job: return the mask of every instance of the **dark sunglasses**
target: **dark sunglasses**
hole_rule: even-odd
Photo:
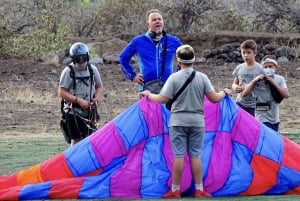
[[[79,55],[73,56],[72,60],[73,60],[74,63],[78,63],[81,64],[85,62],[88,62],[89,60],[89,58],[87,54],[82,54],[84,55]]]

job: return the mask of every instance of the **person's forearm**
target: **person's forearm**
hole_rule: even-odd
[[[95,93],[95,98],[94,99],[99,102],[101,99],[101,98],[103,91],[103,87],[101,86],[99,87],[97,87]]]
[[[120,55],[119,58],[120,65],[123,73],[126,78],[132,81],[136,75],[136,74],[133,67],[131,66],[130,62],[132,57],[135,53],[134,48],[131,48],[131,46],[129,46],[123,50]]]
[[[148,97],[152,100],[160,103],[164,103],[164,99],[162,99],[162,97],[158,94],[156,94],[150,93]]]
[[[236,91],[237,84],[235,83],[233,83],[232,86],[232,90],[235,91]]]
[[[141,92],[143,96],[146,96],[150,99],[156,102],[161,103],[167,103],[169,100],[169,98],[162,96],[159,94],[154,94],[147,90],[142,92]]]
[[[252,80],[251,82],[247,84],[243,91],[241,93],[242,96],[244,97],[249,95],[253,89],[256,83],[256,80]]]
[[[59,87],[58,91],[58,95],[63,99],[68,102],[75,103],[78,101],[78,98],[65,89],[61,87]]]

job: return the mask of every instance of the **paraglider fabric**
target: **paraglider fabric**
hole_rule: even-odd
[[[173,158],[168,133],[168,123],[170,115],[164,104],[158,104],[145,97],[136,102],[93,134],[61,153],[31,167],[7,176],[0,176],[0,200],[66,199],[93,199],[116,198],[132,199],[143,198],[159,198],[170,189],[171,183]],[[212,103],[205,99],[205,133],[201,157],[203,165],[203,180],[204,188],[215,197],[222,196],[300,194],[300,149],[299,145],[262,124],[249,114],[238,107],[230,97],[226,97],[219,103]],[[194,190],[194,185],[190,169],[189,157],[186,156],[181,185],[182,196],[191,196]]]

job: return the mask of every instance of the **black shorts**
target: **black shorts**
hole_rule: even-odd
[[[253,116],[255,116],[255,108],[249,108],[244,106],[237,102],[237,106],[238,105],[244,110]]]
[[[90,129],[89,130],[88,123],[81,118],[76,115],[70,114],[66,114],[66,119],[68,131],[69,134],[71,139],[82,139],[86,137],[92,133],[94,131]]]

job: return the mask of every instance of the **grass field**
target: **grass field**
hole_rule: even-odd
[[[63,135],[39,134],[29,134],[20,133],[16,134],[1,134],[0,159],[0,175],[6,175],[18,171],[36,164],[41,162],[59,153],[60,153],[68,147],[67,143],[63,141]]]
[[[63,137],[60,133],[56,134],[30,134],[30,135],[22,133],[14,134],[16,133],[6,133],[0,135],[1,140],[0,153],[0,175],[9,175],[13,173],[32,166],[45,160],[57,154],[62,152],[70,146],[64,141]],[[234,197],[224,197],[205,199],[200,199],[204,201],[208,200],[221,201],[256,201],[260,200],[269,201],[273,200],[294,201],[299,200],[300,196],[290,196],[256,196]],[[300,133],[298,132],[296,133],[288,133],[295,141],[299,141]],[[183,200],[196,200],[191,198],[180,199]],[[118,201],[122,199],[109,199]],[[151,201],[155,201],[155,199],[151,199]],[[150,200],[148,199],[142,199],[145,200]]]

